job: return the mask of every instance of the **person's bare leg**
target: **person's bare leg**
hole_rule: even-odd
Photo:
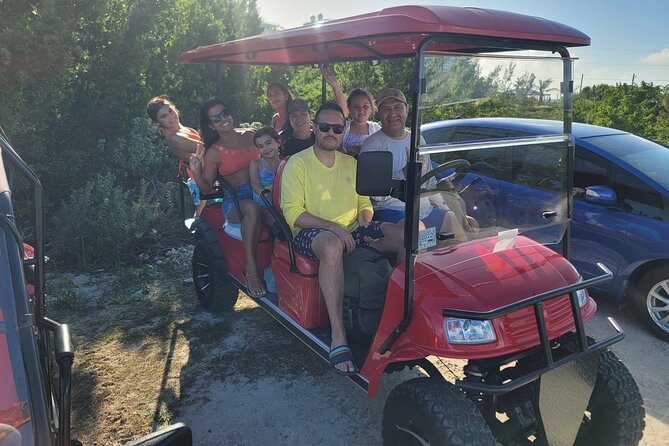
[[[195,218],[198,218],[200,215],[202,211],[206,206],[207,205],[207,201],[206,200],[202,200],[198,206],[196,208],[194,215]]]
[[[266,291],[257,269],[255,254],[260,235],[262,214],[259,205],[251,200],[241,200],[239,204],[244,217],[241,223],[241,231],[245,257],[246,261],[245,274],[248,287],[251,294],[258,295],[263,295]],[[229,215],[229,220],[235,222],[239,222],[239,217],[234,208]]]
[[[311,246],[319,261],[319,281],[328,312],[332,334],[331,349],[347,344],[347,340],[343,320],[343,285],[344,281],[343,262],[344,245],[336,235],[329,231],[322,231],[314,239]],[[345,361],[334,366],[342,372],[355,372],[355,365],[350,361]]]

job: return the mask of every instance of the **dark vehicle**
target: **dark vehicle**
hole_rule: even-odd
[[[44,218],[42,188],[38,178],[13,149],[5,137],[0,134],[0,446],[67,446],[81,444],[70,438],[70,397],[72,382],[71,368],[74,360],[74,352],[68,326],[49,319],[46,314],[45,295]],[[27,179],[34,193],[35,232],[36,236],[34,248],[23,244],[21,234],[15,224],[9,179],[12,173],[19,174]],[[191,429],[179,423],[128,444],[139,446],[191,446]]]
[[[662,339],[669,342],[669,184],[666,173],[669,169],[669,150],[664,146],[626,132],[603,127],[574,123],[572,132],[576,145],[573,171],[574,205],[572,220],[570,260],[586,279],[598,275],[597,262],[601,262],[614,273],[614,279],[594,287],[592,291],[615,302],[621,307],[627,304],[633,305],[650,328]],[[546,200],[556,179],[553,167],[556,161],[538,151],[528,155],[523,147],[511,147],[481,150],[464,183],[476,177],[482,179],[464,192],[472,215],[483,220],[492,218],[494,210],[485,208],[488,192],[496,189],[509,209],[517,208],[507,214],[517,216],[526,202],[532,202],[531,195],[543,195]],[[510,138],[559,133],[563,124],[558,121],[500,118],[481,118],[434,122],[422,125],[421,134],[429,144],[488,140],[496,138],[503,132]],[[460,157],[457,152],[434,157],[433,161],[443,162]],[[500,159],[510,160],[503,169],[490,168]]]
[[[588,45],[591,39],[577,30],[543,19],[493,10],[439,6],[406,6],[199,48],[182,54],[185,63],[280,65],[311,65],[340,62],[414,57],[411,105],[412,134],[406,180],[391,180],[392,154],[385,152],[360,154],[356,188],[361,195],[393,195],[406,201],[405,258],[391,272],[377,326],[370,339],[358,335],[354,323],[348,338],[359,372],[349,378],[374,398],[383,374],[416,366],[430,376],[403,382],[392,391],[384,408],[383,435],[385,445],[462,445],[579,444],[636,445],[642,436],[644,411],[640,393],[628,370],[607,347],[623,338],[622,329],[610,318],[613,335],[598,341],[588,337],[583,323],[593,316],[597,307],[585,290],[613,276],[602,264],[600,276],[584,280],[568,260],[568,227],[571,210],[570,159],[574,149],[571,137],[571,61],[567,47]],[[493,142],[419,145],[421,120],[464,100],[453,73],[470,68],[480,71],[492,61],[500,64],[545,63],[562,72],[564,125],[556,134],[519,138],[500,137]],[[522,145],[531,153],[537,147],[557,160],[552,194],[560,199],[550,203],[534,203],[531,211],[509,221],[481,221],[473,227],[458,204],[460,190],[454,187],[471,168],[480,149]],[[330,342],[329,322],[318,281],[318,263],[295,253],[280,210],[281,165],[272,192],[274,215],[284,228],[264,232],[256,257],[260,272],[271,263],[279,293],[252,299],[327,362]],[[231,309],[244,288],[242,243],[214,204],[204,210],[194,228],[193,277],[197,295],[205,309]],[[420,198],[440,200],[454,212],[459,235],[419,227]],[[429,356],[467,359],[461,379],[447,383]],[[421,177],[421,156],[445,153],[460,150],[459,159],[443,163]],[[431,187],[429,180],[454,167],[454,171]],[[564,257],[546,246],[561,243]],[[344,315],[359,314],[360,309],[350,305]],[[517,54],[530,49],[539,55]]]

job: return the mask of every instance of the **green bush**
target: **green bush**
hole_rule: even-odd
[[[111,259],[125,258],[139,246],[149,244],[157,239],[157,231],[153,226],[159,215],[157,203],[153,203],[148,200],[146,182],[142,181],[139,188],[131,193],[123,188],[111,173],[98,174],[96,179],[87,183],[81,188],[73,192],[68,203],[63,204],[56,216],[55,238],[56,252],[60,260],[86,268],[102,266],[110,263]]]
[[[100,140],[90,153],[86,164],[98,168],[98,173],[81,187],[74,190],[53,217],[55,224],[51,223],[53,247],[50,253],[56,260],[67,265],[88,269],[111,266],[121,262],[137,259],[139,254],[155,252],[182,244],[187,236],[181,228],[181,220],[179,215],[178,186],[175,177],[177,161],[172,157],[148,120],[144,118],[136,118],[128,134],[111,142]]]

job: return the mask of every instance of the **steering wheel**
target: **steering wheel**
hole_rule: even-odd
[[[463,176],[471,170],[471,164],[466,159],[456,159],[447,162],[428,172],[421,177],[421,185],[424,185],[428,181],[446,170],[454,167],[455,171],[451,174],[439,180],[436,185],[429,189],[421,188],[421,193],[430,190],[437,189],[440,184],[447,181],[452,183],[456,178]]]

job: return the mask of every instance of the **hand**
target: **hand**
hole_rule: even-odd
[[[379,223],[368,223],[366,226],[358,228],[358,230],[363,236],[363,240],[368,243],[375,242],[384,237],[384,233]]]
[[[320,71],[323,77],[328,84],[333,87],[336,85],[338,86],[338,81],[334,72],[328,68],[322,67],[321,66]]]
[[[428,166],[427,164],[425,155],[420,155],[419,154],[418,159],[422,164],[421,170],[421,174],[424,175],[426,174],[428,170]],[[407,165],[410,158],[410,151],[409,147],[406,147],[405,150],[406,153]]]
[[[189,166],[192,171],[197,173],[201,172],[202,168],[204,164],[204,156],[205,150],[204,146],[201,142],[197,144],[195,153],[190,156],[189,162]]]
[[[338,236],[344,245],[345,252],[352,252],[356,249],[356,244],[351,233],[347,231],[339,225],[334,225],[337,226],[331,229],[334,234]]]

